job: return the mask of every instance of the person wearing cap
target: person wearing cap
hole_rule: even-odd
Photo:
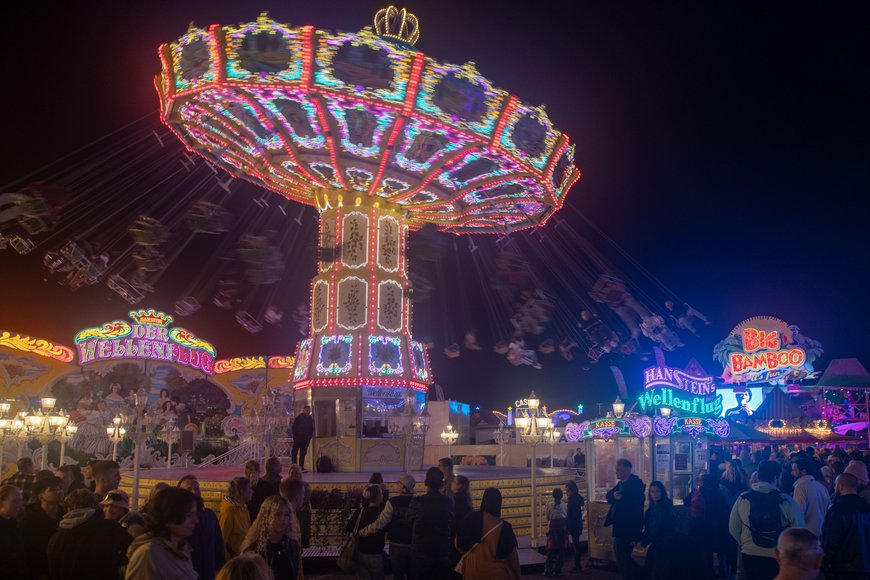
[[[65,503],[68,510],[60,522],[59,530],[54,533],[47,546],[47,557],[48,575],[51,580],[75,580],[79,579],[98,580],[116,580],[119,576],[119,570],[127,561],[125,554],[133,538],[128,534],[124,533],[119,523],[108,518],[99,517],[95,495],[88,490],[76,490],[66,498]]]
[[[412,532],[408,512],[410,503],[414,496],[415,478],[409,473],[402,474],[397,483],[397,495],[389,498],[377,519],[372,523],[360,529],[359,536],[368,536],[386,528],[386,532],[390,547],[390,558],[394,580],[405,580],[410,577]]]
[[[870,478],[868,478],[868,473],[867,464],[862,461],[853,459],[849,463],[843,472],[856,477],[858,488],[858,495],[870,505]]]
[[[33,501],[26,506],[18,526],[18,532],[22,546],[24,559],[28,578],[39,579],[47,574],[46,549],[51,537],[57,529],[64,512],[62,505],[63,497],[63,481],[59,478],[53,476],[34,482],[32,492]]]
[[[182,477],[176,486],[189,491],[198,499],[198,522],[189,540],[192,550],[191,556],[194,568],[199,576],[199,580],[213,580],[217,572],[224,564],[226,560],[225,555],[224,542],[217,516],[211,509],[205,507],[202,501],[200,484],[196,475],[189,474]]]
[[[116,489],[110,491],[102,500],[99,505],[106,519],[108,519],[116,522],[126,530],[132,539],[143,533],[145,528],[145,523],[144,518],[135,512],[130,511],[130,503],[129,496],[126,492]]]

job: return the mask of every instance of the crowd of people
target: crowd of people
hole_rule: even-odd
[[[197,475],[186,474],[173,486],[162,481],[154,486],[142,508],[136,512],[127,493],[118,488],[121,478],[119,465],[113,461],[95,461],[83,470],[75,467],[36,472],[30,458],[19,459],[16,472],[0,485],[0,579],[48,580],[166,580],[303,579],[302,550],[310,544],[310,485],[303,480],[303,470],[294,463],[284,478],[280,460],[270,457],[263,472],[255,459],[244,464],[245,475],[229,480],[217,514],[204,505]],[[460,474],[454,476],[452,459],[444,458],[426,472],[424,494],[415,494],[416,480],[409,472],[402,475],[391,491],[377,472],[363,491],[361,504],[350,516],[345,530],[358,538],[354,566],[358,578],[368,580],[384,579],[387,560],[396,580],[520,578],[517,540],[511,524],[501,518],[502,496],[497,488],[486,488],[477,511],[472,503],[471,480]],[[547,576],[559,576],[569,536],[575,552],[575,569],[579,569],[583,500],[574,481],[567,482],[564,503],[561,489],[554,490],[551,512],[551,549],[547,564]]]
[[[31,580],[162,580],[229,580],[237,578],[296,580],[302,578],[302,551],[308,541],[301,522],[310,522],[310,487],[302,479],[302,469],[293,464],[286,479],[281,477],[282,463],[275,457],[266,462],[266,472],[263,476],[256,460],[245,464],[245,475],[230,480],[218,514],[204,506],[197,475],[184,475],[174,487],[162,482],[155,485],[141,510],[132,510],[129,495],[118,487],[121,481],[119,464],[111,460],[94,461],[85,470],[74,466],[36,472],[30,457],[17,461],[17,471],[0,485],[0,579]],[[251,570],[260,570],[260,575],[244,575]]]
[[[684,501],[687,522],[681,526],[663,482],[652,481],[645,499],[645,485],[626,458],[616,461],[617,484],[605,496],[611,507],[603,525],[611,527],[617,567],[621,579],[722,579],[757,580],[812,578],[870,580],[870,482],[867,477],[870,453],[848,452],[839,448],[818,453],[811,447],[786,454],[768,447],[751,454],[747,448],[735,457],[721,450],[711,452],[709,470],[698,477],[696,487]]]

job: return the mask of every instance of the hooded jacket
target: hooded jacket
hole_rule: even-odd
[[[47,573],[46,550],[50,539],[57,529],[64,510],[59,508],[58,519],[54,519],[42,509],[39,503],[31,503],[25,506],[24,512],[19,522],[18,531],[23,551],[23,555],[28,576],[32,578],[39,578]]]
[[[152,535],[150,532],[141,535],[133,540],[127,552],[129,560],[126,571],[125,580],[196,580],[198,576],[192,565],[190,547],[186,544],[180,549],[172,544],[169,539]]]
[[[243,548],[242,544],[247,533],[251,525],[251,519],[247,507],[243,504],[235,501],[226,496],[222,499],[218,518],[226,552],[226,558],[227,560],[241,553]]]
[[[74,580],[86,578],[90,580],[117,580],[120,568],[126,563],[126,551],[132,539],[117,522],[103,518],[95,517],[95,509],[77,509],[69,512],[61,520],[59,529],[50,539],[47,550],[48,573],[51,580]]]

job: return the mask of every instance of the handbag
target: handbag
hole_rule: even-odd
[[[340,569],[345,572],[350,572],[354,570],[356,566],[357,542],[357,534],[360,524],[363,508],[361,506],[360,511],[354,530],[344,541],[341,546],[339,555],[337,560],[337,564]]]
[[[493,527],[483,535],[479,541],[474,543],[461,557],[454,569],[455,572],[461,575],[464,574],[464,565],[466,557],[491,533],[495,530],[501,527],[504,522],[502,521]]]
[[[645,562],[647,557],[650,544],[642,547],[641,548],[640,544],[635,544],[632,549],[631,556],[632,560],[640,567],[644,567]]]

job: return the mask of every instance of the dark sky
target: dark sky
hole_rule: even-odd
[[[825,358],[856,356],[870,364],[870,310],[865,299],[870,281],[867,229],[870,158],[870,79],[866,3],[831,4],[538,2],[528,3],[431,1],[408,3],[421,21],[420,51],[449,62],[475,61],[482,74],[530,104],[545,103],[551,120],[577,144],[576,160],[584,175],[569,195],[567,204],[582,212],[666,286],[709,315],[715,323],[668,360],[679,367],[693,355],[715,375],[722,371],[710,358],[711,347],[742,319],[761,314],[780,317],[824,344]],[[156,47],[183,34],[191,20],[202,25],[253,20],[262,9],[279,21],[352,31],[369,24],[380,2],[148,2],[39,4],[23,13],[8,15],[4,43],[4,137],[0,184],[8,184],[158,108],[152,78],[159,70]],[[605,367],[547,357],[544,371],[512,367],[487,351],[453,360],[433,354],[434,373],[449,397],[500,407],[534,389],[553,406],[613,400],[614,389]],[[22,258],[8,249],[0,254],[0,328],[70,344],[76,329],[123,317],[128,309],[102,286],[71,293],[44,281],[34,258]],[[217,344],[221,356],[292,351],[296,338],[274,331],[252,336],[242,333],[230,317],[201,316],[186,326]],[[630,383],[636,381],[643,361],[621,360]],[[146,305],[171,311],[175,297],[158,295]],[[470,284],[467,300],[479,303],[481,296]],[[576,211],[562,210],[564,220],[578,222]],[[304,293],[308,276],[298,281]]]

